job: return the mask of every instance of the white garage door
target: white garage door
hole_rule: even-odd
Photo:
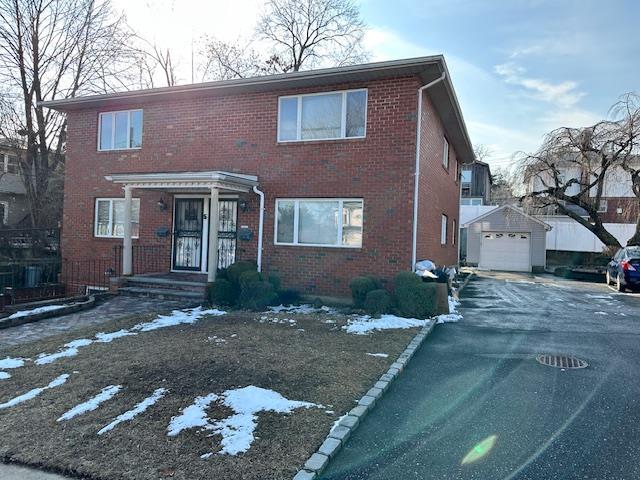
[[[482,269],[513,271],[531,271],[530,258],[530,233],[508,232],[482,232],[480,259],[478,266]]]

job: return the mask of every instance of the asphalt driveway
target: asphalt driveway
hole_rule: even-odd
[[[640,364],[640,295],[618,294],[601,285],[514,274],[483,274],[463,292],[461,323],[439,325],[410,364],[332,462],[323,479],[452,479],[621,480],[640,478],[640,383],[637,371]],[[537,364],[536,353],[570,354],[586,360],[590,367],[579,370],[563,370]]]

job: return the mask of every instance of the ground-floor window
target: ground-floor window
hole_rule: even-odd
[[[124,208],[125,200],[112,198],[97,198],[95,205],[95,216],[94,235],[97,237],[122,238],[124,235]],[[132,237],[137,238],[139,234],[140,199],[132,199]]]
[[[321,199],[276,199],[276,212],[275,243],[285,245],[327,246],[334,247],[350,247],[357,248],[362,246],[363,212],[363,199],[347,199],[323,198]]]
[[[441,245],[446,245],[447,241],[447,233],[448,219],[447,215],[443,214],[442,213],[441,220]]]

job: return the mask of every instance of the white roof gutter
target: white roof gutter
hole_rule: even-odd
[[[411,270],[414,271],[417,258],[417,237],[418,215],[419,191],[420,167],[420,155],[421,137],[422,115],[423,92],[429,88],[442,81],[446,78],[446,71],[441,74],[440,77],[423,86],[418,89],[418,110],[416,142],[416,157],[415,162],[414,185],[413,219],[412,246],[412,251]]]

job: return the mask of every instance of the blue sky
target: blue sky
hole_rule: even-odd
[[[473,144],[486,144],[493,152],[490,162],[494,168],[508,166],[515,151],[535,151],[545,132],[563,126],[585,126],[606,117],[609,108],[622,93],[640,90],[640,2],[632,0],[361,0],[361,12],[370,29],[365,40],[374,60],[398,59],[440,53],[445,55]],[[145,35],[169,46],[183,50],[182,67],[187,71],[191,40],[206,32],[228,40],[249,34],[261,8],[261,0],[134,0],[114,0],[116,7],[123,10],[135,28]]]

